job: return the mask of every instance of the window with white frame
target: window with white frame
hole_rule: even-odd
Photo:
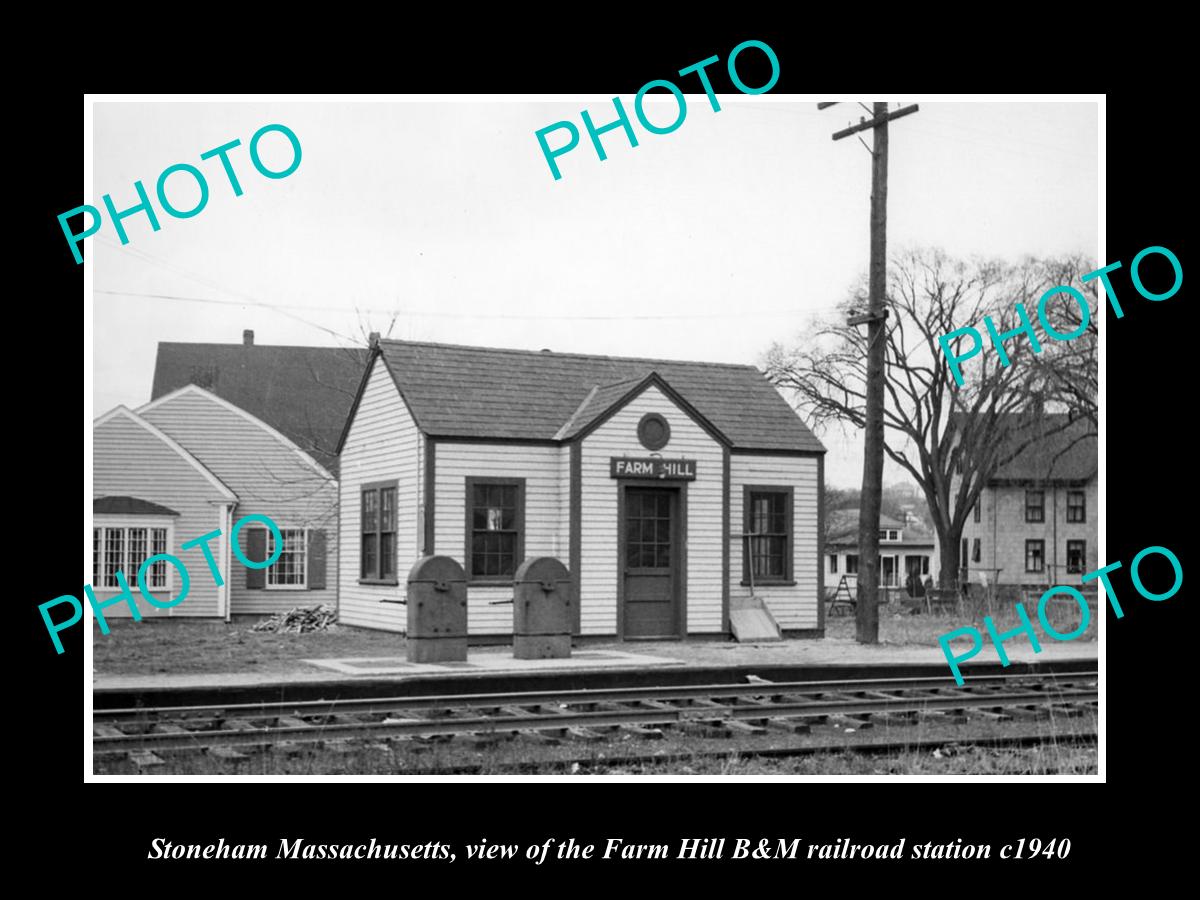
[[[100,523],[93,528],[93,588],[120,588],[116,573],[121,572],[130,586],[136,588],[138,572],[149,557],[167,553],[170,540],[170,527],[144,523],[125,525],[112,525]],[[166,590],[170,589],[169,570],[165,559],[152,562],[146,573],[146,586],[148,590]]]
[[[303,528],[280,528],[282,547],[279,557],[266,571],[266,585],[268,589],[305,589],[307,585],[307,530]],[[267,528],[267,559],[273,558],[276,551],[274,533]]]

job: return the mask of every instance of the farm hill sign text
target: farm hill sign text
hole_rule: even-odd
[[[679,459],[612,457],[610,474],[612,478],[628,478],[639,477],[669,480],[696,480],[696,460]]]

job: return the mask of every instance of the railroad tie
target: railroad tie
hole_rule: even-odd
[[[137,751],[130,751],[128,755],[130,761],[140,768],[145,768],[162,765],[164,764],[164,760],[151,751],[141,750]]]
[[[840,714],[832,714],[827,717],[829,724],[839,725],[844,729],[865,730],[873,727],[873,722],[851,716]]]
[[[235,761],[249,758],[247,755],[232,747],[220,745],[206,748],[206,752],[209,756],[226,761]]]
[[[1041,706],[1031,707],[1010,707],[1006,710],[1011,717],[1023,720],[1037,720],[1049,718],[1051,713],[1047,707]]]
[[[265,729],[255,726],[247,720],[238,718],[239,719],[232,719],[225,723],[224,730],[242,732],[263,732],[265,737]],[[241,749],[261,752],[269,749],[271,745],[270,740],[266,740],[261,743],[243,745],[239,745]]]
[[[770,719],[769,713],[771,705],[769,702],[758,698],[743,697],[734,698],[737,707],[741,709],[748,707],[754,708],[756,711],[761,709],[765,713],[762,718],[747,718],[740,720],[759,726],[767,726]]]
[[[1084,708],[1078,705],[1052,705],[1047,707],[1048,711],[1054,715],[1071,718],[1085,715],[1092,710]]]
[[[658,727],[651,727],[628,723],[619,726],[621,731],[632,736],[644,739],[653,740],[659,740],[665,737],[664,731]]]
[[[734,733],[759,735],[766,732],[766,728],[749,720],[733,718],[731,707],[727,704],[718,703],[709,698],[695,698],[690,707],[703,709],[708,708],[714,710],[714,717],[710,720],[703,720],[703,724],[710,724],[718,728],[728,731],[730,737]]]
[[[567,715],[566,711],[555,705],[544,704],[533,707],[529,707],[530,711],[535,712],[546,717],[547,719],[552,721],[555,716]],[[539,728],[538,731],[562,738],[568,737],[568,729],[564,728]]]
[[[195,733],[174,722],[155,722],[150,730],[150,733],[168,735],[191,735]],[[189,748],[183,747],[177,747],[175,748],[161,748],[156,751],[160,754],[167,755],[173,755],[191,752]],[[197,747],[202,746],[201,742],[197,740]]]
[[[794,734],[809,734],[811,731],[811,724],[807,719],[800,717],[775,717],[766,720],[767,727],[772,729]]]
[[[590,728],[578,727],[571,727],[566,729],[567,736],[572,739],[585,742],[596,742],[604,740],[604,735]]]
[[[998,722],[1005,721],[1011,721],[1013,717],[1007,713],[994,711],[993,709],[986,709],[970,707],[965,710],[967,716],[975,718]]]

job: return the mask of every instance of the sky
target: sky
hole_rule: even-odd
[[[118,211],[136,205],[135,180],[152,196],[160,172],[178,162],[199,167],[209,186],[208,206],[189,219],[171,218],[155,203],[161,227],[156,233],[141,212],[124,220],[130,243],[122,246],[109,219],[84,246],[94,265],[93,415],[149,401],[158,341],[237,343],[252,328],[257,344],[347,346],[378,330],[395,338],[488,346],[758,364],[773,341],[794,342],[847,295],[868,264],[870,156],[856,138],[833,142],[830,134],[866,114],[853,102],[818,112],[814,97],[719,95],[719,113],[700,95],[688,95],[685,121],[672,134],[651,135],[633,117],[637,148],[617,129],[602,136],[608,159],[599,161],[579,116],[587,108],[598,126],[615,118],[611,97],[415,102],[96,102],[93,111],[93,206],[109,193]],[[917,101],[921,110],[890,125],[888,248],[938,246],[953,255],[1016,258],[1081,252],[1098,259],[1097,104]],[[300,166],[288,177],[270,180],[256,172],[247,153],[251,136],[265,124],[289,126],[303,148]],[[825,474],[830,485],[849,488],[861,482],[862,450],[859,432],[817,431],[829,450]],[[580,145],[557,159],[563,178],[555,181],[535,137],[536,131],[566,119],[581,131]],[[259,144],[264,165],[280,171],[292,160],[287,139],[271,132]],[[195,206],[199,189],[186,173],[167,180],[168,199],[180,210]],[[201,153],[236,139],[242,143],[228,154],[244,193],[235,197],[218,159],[200,160]],[[678,112],[673,98],[645,104],[650,121],[666,125]],[[905,476],[888,460],[885,482]],[[567,137],[561,130],[547,138],[555,148]]]

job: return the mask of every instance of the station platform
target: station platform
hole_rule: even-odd
[[[823,639],[750,644],[715,642],[673,642],[589,644],[574,649],[569,659],[514,660],[510,647],[471,647],[467,662],[415,664],[400,656],[347,657],[298,659],[290,672],[214,672],[93,675],[93,697],[98,708],[133,703],[184,705],[211,701],[238,702],[269,696],[302,699],[334,695],[379,696],[402,693],[422,694],[694,683],[728,683],[756,678],[776,681],[815,680],[858,677],[950,677],[950,670],[940,648],[907,644],[862,645],[851,639]],[[1006,647],[1013,666],[1003,669],[990,644],[962,668],[969,682],[971,673],[996,673],[1096,666],[1098,645],[1093,641],[1045,644],[1038,654],[1026,643]]]

